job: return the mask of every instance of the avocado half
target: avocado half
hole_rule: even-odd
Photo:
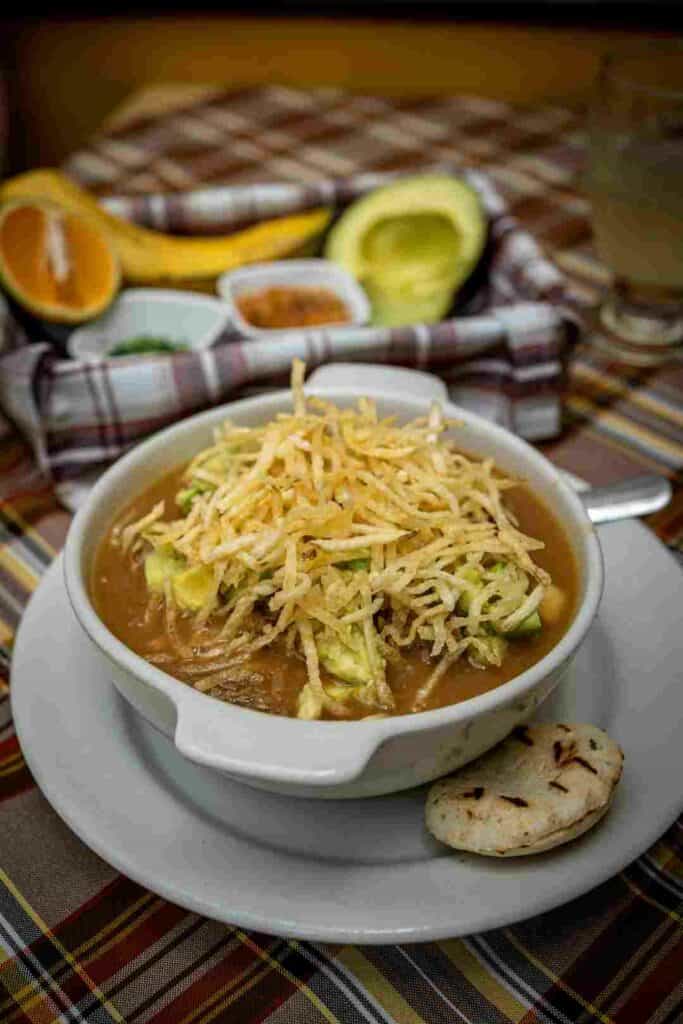
[[[343,266],[363,285],[371,303],[373,324],[386,326],[399,326],[414,323],[432,323],[441,320],[451,307],[455,294],[477,265],[486,243],[487,218],[477,192],[458,177],[434,174],[404,178],[361,197],[347,208],[330,231],[325,248],[325,257]]]

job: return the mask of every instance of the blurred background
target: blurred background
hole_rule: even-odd
[[[56,164],[79,147],[133,91],[160,83],[235,86],[276,83],[304,86],[333,86],[376,94],[401,95],[470,93],[522,104],[560,101],[566,105],[581,105],[596,74],[601,55],[623,42],[644,37],[668,37],[677,25],[679,3],[546,2],[542,4],[469,2],[326,2],[311,3],[258,3],[200,8],[100,6],[97,15],[82,17],[77,6],[22,5],[22,13],[3,20],[0,60],[4,80],[7,132],[5,172],[16,172],[29,166]]]

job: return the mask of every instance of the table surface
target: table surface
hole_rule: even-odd
[[[172,906],[117,873],[85,847],[59,820],[31,779],[12,727],[9,700],[9,668],[13,637],[24,606],[44,570],[62,546],[70,518],[32,462],[27,446],[7,425],[0,425],[0,1021],[52,1022],[58,1020],[196,1022],[423,1021],[584,1021],[656,1024],[683,1020],[683,971],[681,821],[624,872],[576,902],[517,926],[466,939],[406,947],[342,947],[281,940],[224,926]],[[186,189],[197,185],[345,175],[363,169],[407,168],[430,159],[485,167],[523,221],[567,275],[570,292],[591,322],[607,277],[591,246],[587,204],[574,187],[583,149],[578,114],[556,108],[513,109],[497,101],[450,97],[401,100],[267,86],[228,96],[220,90],[158,90],[133,98],[89,147],[68,160],[67,169],[100,194]],[[675,552],[683,552],[683,363],[652,370],[623,367],[601,353],[592,327],[572,356],[566,387],[564,428],[561,437],[540,447],[558,465],[598,485],[652,470],[670,477],[676,490],[672,504],[648,523]]]

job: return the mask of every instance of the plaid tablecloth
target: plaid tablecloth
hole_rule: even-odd
[[[306,1024],[310,1022],[482,1022],[670,1024],[683,1020],[683,972],[681,822],[619,876],[571,904],[517,926],[464,939],[415,946],[343,947],[282,940],[221,925],[177,908],[121,876],[83,846],[52,811],[31,779],[12,728],[7,684],[13,636],[26,600],[63,542],[69,519],[17,435],[4,426],[0,442],[0,602],[0,812],[0,1020],[10,1022],[89,1021]],[[445,97],[401,101],[322,90],[306,92],[274,87],[228,95],[215,89],[184,104],[175,90],[173,108],[127,118],[68,161],[67,170],[102,195],[189,189],[205,182],[304,181],[368,170],[404,169],[431,160],[485,168],[521,218],[569,277],[572,295],[590,320],[606,277],[591,247],[587,205],[573,187],[582,152],[578,116],[556,107],[517,111],[489,99]],[[602,355],[591,332],[573,357],[565,398],[565,423],[561,438],[541,446],[554,462],[594,483],[605,483],[649,470],[667,474],[678,485],[673,505],[650,521],[664,543],[683,550],[683,366],[678,362],[660,370],[627,370]]]

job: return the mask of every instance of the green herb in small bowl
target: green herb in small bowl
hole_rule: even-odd
[[[111,357],[138,355],[147,355],[165,353],[170,354],[187,350],[187,344],[175,342],[165,338],[141,335],[127,339],[116,344],[106,353]]]

